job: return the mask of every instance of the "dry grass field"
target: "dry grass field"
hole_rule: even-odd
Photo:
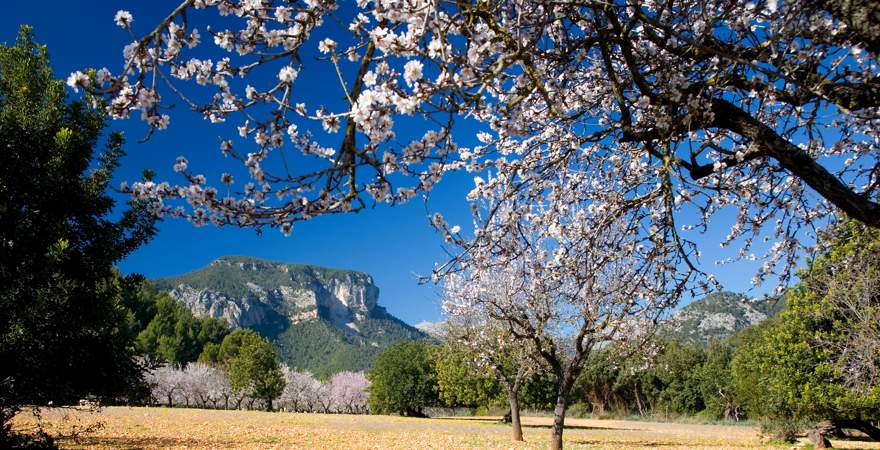
[[[510,429],[489,418],[443,418],[419,419],[390,416],[366,416],[276,413],[187,409],[109,407],[98,412],[49,410],[43,413],[49,431],[63,432],[101,422],[101,428],[75,440],[61,441],[64,448],[154,448],[315,449],[546,449],[550,418],[524,417],[526,443],[514,443],[509,438]],[[611,449],[713,449],[772,448],[760,441],[756,429],[751,427],[603,420],[569,419],[565,437],[568,448]],[[880,448],[879,444],[857,441],[832,441],[836,448]],[[17,420],[18,426],[27,427],[33,419],[23,414]]]

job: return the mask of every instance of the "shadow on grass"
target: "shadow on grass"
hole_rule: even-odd
[[[452,420],[484,424],[490,424],[509,425],[509,422],[501,422],[500,418],[486,417],[436,417],[432,420]],[[565,424],[565,430],[608,430],[631,431],[646,431],[648,430],[637,428],[607,427],[579,425],[571,425]],[[548,429],[552,428],[552,424],[522,424],[522,428],[537,428]]]
[[[502,423],[500,419],[496,417],[456,417],[452,416],[450,417],[431,417],[432,420],[449,420],[469,422],[477,422],[484,423],[482,422],[491,423]]]
[[[591,426],[581,425],[569,425],[567,424],[563,427],[567,430],[605,430],[628,431],[647,431],[647,430],[636,428],[608,427]],[[552,424],[522,424],[523,428],[539,428],[548,429],[552,428]]]
[[[626,441],[604,440],[578,439],[565,439],[565,442],[569,444],[606,447],[611,446],[615,447],[619,446],[623,448],[644,447],[650,448],[671,447],[681,447],[681,443],[646,441]]]
[[[234,446],[241,443],[218,441],[205,442],[207,441],[183,437],[176,438],[147,436],[145,437],[120,437],[106,436],[94,437],[82,437],[74,441],[71,440],[63,442],[67,445],[73,445],[77,448],[107,447],[125,449],[179,448],[200,447],[207,445],[213,448],[225,448]]]
[[[850,441],[855,442],[879,442],[863,434],[857,434],[853,433],[838,437],[836,436],[831,436],[828,438],[835,441],[846,442]]]

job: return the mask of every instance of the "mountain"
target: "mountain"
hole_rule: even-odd
[[[224,319],[234,327],[245,327],[253,329],[274,342],[281,360],[292,367],[308,370],[321,376],[345,370],[364,370],[370,368],[376,355],[391,344],[404,339],[413,340],[427,337],[424,333],[394,317],[378,304],[379,290],[369,275],[360,272],[270,261],[247,257],[227,256],[214,261],[207,267],[181,276],[154,280],[157,287],[185,305],[196,315]]]
[[[768,318],[773,316],[784,308],[784,300],[778,300],[774,298],[759,300],[752,300],[745,295],[722,291],[709,294],[702,299],[692,302],[671,315],[661,327],[661,335],[681,341],[700,343],[706,344],[714,339],[724,339],[749,326],[755,325]]]
[[[421,321],[413,326],[418,329],[424,333],[436,339],[441,339],[443,335],[443,328],[446,322],[442,321],[433,322],[431,321]]]

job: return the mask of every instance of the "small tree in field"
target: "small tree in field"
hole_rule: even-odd
[[[283,407],[289,411],[298,412],[311,411],[317,386],[321,383],[309,372],[302,372],[291,369],[284,364],[282,371],[285,381],[285,386],[279,401]]]
[[[362,413],[368,411],[368,399],[369,395],[368,391],[370,384],[363,372],[359,372],[344,371],[336,374],[330,379],[329,384],[330,394],[335,411],[349,414]]]
[[[160,404],[164,403],[169,407],[174,406],[175,399],[179,397],[179,391],[184,388],[184,373],[170,365],[163,365],[146,373],[145,377],[147,382],[151,388],[153,400]]]
[[[468,350],[468,355],[472,356],[474,365],[482,372],[490,372],[503,385],[509,405],[513,440],[522,441],[523,437],[520,419],[520,392],[527,378],[540,370],[544,362],[535,356],[529,343],[515,338],[505,324],[493,318],[484,307],[486,303],[480,302],[471,304],[469,308],[449,308],[447,312],[450,317],[446,324],[446,339],[460,344]],[[446,296],[450,296],[449,304],[461,305],[457,301],[457,290],[461,289],[458,277],[452,276],[447,281]],[[484,292],[485,295],[517,295],[512,291],[505,291],[505,280],[497,280],[496,289],[491,292]]]
[[[438,401],[431,361],[431,344],[426,341],[415,341],[413,342],[402,342],[391,346],[377,356],[373,369],[369,372],[370,390],[369,402],[371,411],[381,414],[395,413],[415,417],[424,417],[423,408],[436,405]]]
[[[275,350],[269,342],[250,331],[249,336],[243,339],[237,353],[230,361],[228,370],[231,388],[235,391],[244,393],[253,399],[263,401],[267,411],[273,411],[273,401],[281,395],[286,384],[279,363],[277,362]]]

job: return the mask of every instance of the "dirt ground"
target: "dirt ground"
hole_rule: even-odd
[[[43,418],[50,432],[64,432],[100,424],[98,429],[61,442],[63,448],[148,448],[323,449],[547,449],[551,418],[529,417],[523,418],[525,443],[510,441],[510,427],[497,423],[497,418],[467,417],[419,419],[388,416],[302,414],[188,409],[108,407],[97,412],[62,410],[43,411]],[[760,441],[756,428],[745,426],[702,425],[633,421],[569,419],[564,436],[567,448],[612,449],[698,449],[789,448],[793,446],[772,446]],[[880,444],[849,440],[832,442],[835,448],[865,448],[880,449]],[[34,421],[29,415],[23,415],[16,419],[19,427],[30,427]]]

